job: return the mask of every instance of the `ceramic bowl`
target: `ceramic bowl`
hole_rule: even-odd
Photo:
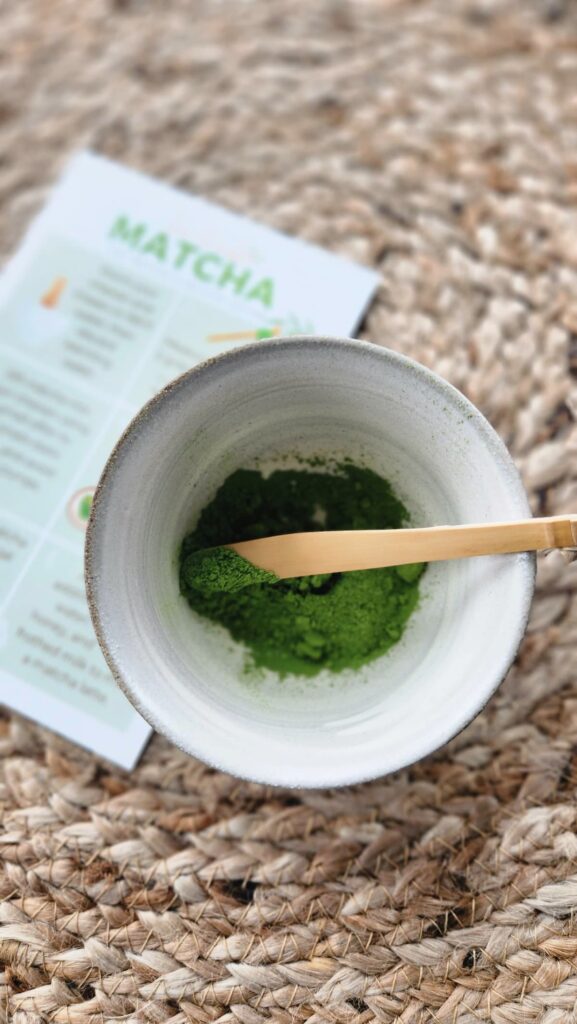
[[[266,341],[238,349],[194,368],[168,386],[142,409],[119,441],[104,470],[96,492],[87,535],[86,574],[90,609],[101,647],[118,684],[148,722],[185,751],[221,769],[254,780],[299,787],[342,785],[379,776],[421,759],[457,734],[483,707],[510,667],[526,626],[534,584],[534,557],[528,554],[478,558],[429,566],[421,582],[421,600],[400,643],[361,671],[281,679],[269,672],[256,679],[244,671],[245,653],[222,628],[194,614],[178,591],[178,554],[181,541],[227,476],[238,467],[287,465],[294,454],[352,458],[387,477],[411,513],[412,526],[517,519],[530,515],[526,495],[508,452],[484,417],[454,388],[424,367],[391,351],[360,341],[307,337]]]

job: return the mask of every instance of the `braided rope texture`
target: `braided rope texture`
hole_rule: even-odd
[[[443,751],[396,776],[343,791],[298,793],[247,784],[208,769],[155,737],[136,771],[125,774],[9,713],[0,722],[1,773],[0,892],[1,1021],[13,1024],[163,1024],[437,1022],[515,1024],[568,1024],[577,1020],[577,564],[558,552],[541,559],[531,624],[514,669],[482,715]],[[0,47],[0,152],[1,251],[8,255],[72,149],[86,145],[277,227],[380,269],[383,283],[362,335],[418,358],[455,383],[484,411],[513,450],[537,514],[577,510],[577,6],[570,0],[260,0],[21,0],[3,8]]]

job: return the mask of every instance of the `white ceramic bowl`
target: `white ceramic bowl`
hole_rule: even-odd
[[[483,416],[455,389],[419,364],[372,344],[340,339],[297,338],[268,341],[238,349],[196,367],[172,383],[142,409],[118,443],[105,468],[96,493],[87,535],[86,572],[90,608],[99,641],[115,678],[144,718],[181,748],[215,766],[246,778],[298,787],[342,785],[382,775],[420,759],[450,739],[479,712],[504,677],[516,653],[526,625],[534,584],[534,558],[526,554],[479,558],[429,566],[421,584],[422,599],[399,645],[361,671],[281,680],[271,672],[256,682],[242,674],[244,653],[223,628],[196,616],[178,591],[178,546],[220,484],[233,470],[259,462],[267,466],[290,454],[351,456],[387,477],[410,511],[413,526],[514,519],[530,515],[525,492],[506,448]]]

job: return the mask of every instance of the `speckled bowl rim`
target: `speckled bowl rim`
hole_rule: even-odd
[[[203,361],[172,380],[145,403],[129,423],[112,449],[95,490],[85,538],[84,577],[90,615],[99,645],[115,681],[133,706],[152,728],[166,737],[178,748],[213,768],[227,772],[241,779],[286,788],[323,788],[358,784],[391,774],[431,756],[460,734],[482,712],[506,677],[516,659],[527,628],[535,588],[536,556],[530,552],[520,555],[525,578],[522,590],[517,628],[512,631],[507,653],[489,689],[483,692],[475,711],[450,728],[417,758],[401,759],[381,773],[351,773],[350,777],[333,782],[320,783],[314,779],[307,783],[273,782],[265,776],[243,772],[215,753],[211,758],[195,749],[194,742],[188,743],[171,728],[159,723],[154,714],[141,700],[139,693],[128,684],[109,647],[95,594],[97,531],[101,517],[105,515],[106,491],[115,474],[121,451],[130,444],[132,435],[147,421],[154,417],[159,406],[170,401],[172,395],[189,386],[202,383],[202,379],[233,369],[236,364],[255,354],[289,348],[306,353],[313,345],[337,351],[345,347],[359,357],[369,356],[400,367],[422,379],[445,399],[448,395],[459,406],[485,442],[492,456],[508,473],[521,516],[532,515],[521,477],[506,446],[484,415],[465,395],[438,374],[409,357],[375,343],[348,338],[303,335],[270,339],[241,346]]]

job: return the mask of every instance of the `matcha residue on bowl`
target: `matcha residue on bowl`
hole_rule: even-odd
[[[399,528],[408,521],[408,513],[387,481],[369,469],[344,463],[325,473],[303,470],[277,470],[266,476],[257,470],[239,470],[230,475],[201,514],[196,528],[183,540],[180,556],[180,583],[182,592],[195,612],[226,627],[233,638],[248,649],[248,667],[272,669],[282,676],[289,674],[312,676],[325,668],[334,672],[361,667],[384,653],[399,640],[419,598],[419,580],[425,568],[422,564],[281,580],[255,567],[222,544],[280,534],[303,531]]]

